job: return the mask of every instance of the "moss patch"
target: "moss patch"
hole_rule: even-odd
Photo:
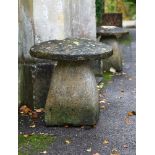
[[[47,150],[49,145],[55,141],[56,137],[52,135],[19,135],[18,138],[18,154],[21,155],[39,154],[39,153]]]
[[[110,72],[104,72],[103,74],[103,78],[101,82],[97,85],[97,87],[99,90],[106,86],[108,83],[108,82],[112,80],[113,74]]]
[[[106,84],[110,81],[112,80],[112,78],[113,74],[110,72],[104,72],[103,75],[103,83]]]

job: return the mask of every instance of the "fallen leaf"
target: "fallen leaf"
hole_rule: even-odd
[[[112,150],[110,155],[120,155],[119,151],[116,149],[114,149]]]
[[[81,128],[84,128],[84,126],[81,126]]]
[[[109,140],[107,139],[106,138],[103,142],[103,144],[109,144]]]
[[[67,128],[70,126],[66,125],[63,127]]]
[[[136,112],[135,111],[131,111],[130,113],[129,111],[127,115],[130,116],[136,115]]]
[[[93,150],[90,148],[89,148],[85,151],[90,152]]]
[[[24,105],[20,107],[20,113],[24,114],[28,114],[32,112],[32,110],[25,105]]]
[[[130,80],[132,80],[132,78],[127,79]]]
[[[65,144],[70,144],[71,142],[69,140],[65,140]]]
[[[33,125],[28,126],[31,128],[35,128],[36,127],[34,123]]]

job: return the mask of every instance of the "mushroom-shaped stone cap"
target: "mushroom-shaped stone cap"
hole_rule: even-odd
[[[121,37],[121,36],[129,33],[129,31],[124,28],[122,28],[115,26],[99,26],[101,27],[97,27],[97,34],[102,36],[109,37],[107,36]]]
[[[32,56],[37,58],[54,60],[61,61],[65,60],[72,61],[85,60],[102,59],[106,58],[112,55],[112,47],[108,45],[88,39],[80,39],[76,38],[68,39],[69,38],[62,40],[54,40],[43,42],[39,44],[33,46],[30,50],[31,57]]]

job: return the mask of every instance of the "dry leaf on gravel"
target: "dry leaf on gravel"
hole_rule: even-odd
[[[116,149],[114,149],[112,150],[110,155],[120,155],[119,151]]]
[[[96,154],[92,154],[95,155],[101,155],[98,153],[94,153]]]
[[[103,142],[103,144],[109,144],[109,140],[107,139],[106,138]]]
[[[136,112],[135,111],[131,111],[130,113],[129,111],[127,115],[130,116],[136,115]]]
[[[70,144],[72,142],[66,139],[65,142],[65,144]]]
[[[20,113],[24,114],[28,114],[32,112],[32,110],[25,105],[24,105],[20,107]]]

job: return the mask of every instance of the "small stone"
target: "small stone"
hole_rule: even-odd
[[[35,128],[36,127],[34,123],[33,125],[28,126],[31,128]]]
[[[30,135],[26,134],[22,136],[26,137],[24,138],[26,138]]]
[[[79,45],[79,42],[75,42],[77,41],[73,42],[74,44]]]
[[[124,148],[128,148],[128,145],[126,144],[123,145]]]
[[[100,103],[105,103],[105,100],[101,100],[103,101],[100,101]]]
[[[116,73],[116,71],[112,66],[110,69],[110,72],[115,73]]]
[[[47,151],[44,151],[42,152],[39,153],[46,154],[47,154]]]

